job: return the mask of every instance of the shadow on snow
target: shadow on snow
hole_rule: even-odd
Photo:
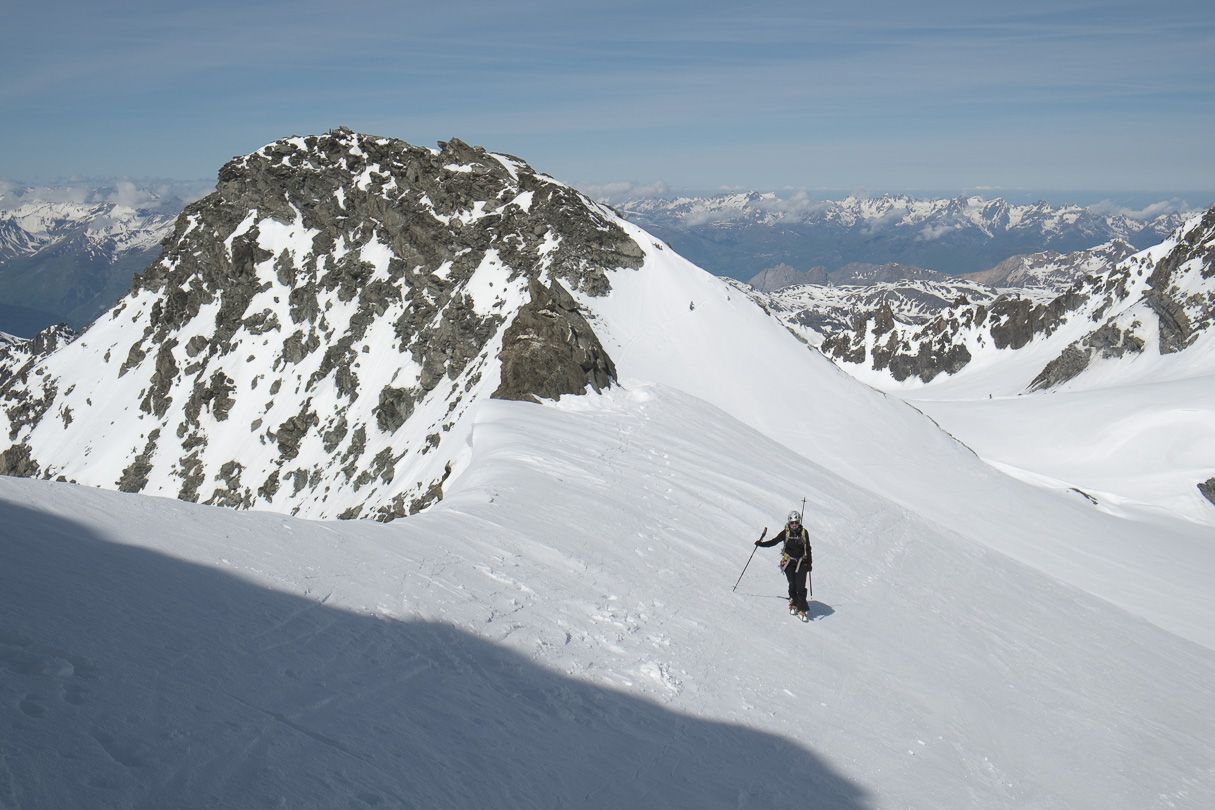
[[[99,538],[83,526],[15,504],[0,502],[0,725],[0,806],[210,807],[231,806],[460,808],[657,807],[786,807],[858,810],[866,806],[864,791],[802,746],[770,734],[672,712],[654,703],[543,669],[525,657],[441,622],[385,620],[256,586],[215,570]]]

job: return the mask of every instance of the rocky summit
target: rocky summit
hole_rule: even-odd
[[[215,192],[185,208],[156,261],[135,279],[130,292],[75,340],[55,353],[14,364],[0,388],[0,473],[34,476],[241,508],[265,508],[315,517],[391,519],[416,512],[438,499],[473,427],[460,417],[480,398],[549,399],[609,386],[616,370],[575,300],[609,293],[611,271],[638,269],[645,255],[612,212],[515,158],[450,140],[433,149],[340,129],[321,136],[285,138],[222,167]]]

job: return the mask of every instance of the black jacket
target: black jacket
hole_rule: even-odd
[[[794,536],[790,536],[790,530],[786,527],[770,540],[756,543],[763,547],[770,547],[784,542],[783,552],[791,559],[800,559],[804,557],[807,563],[812,565],[812,550],[809,540],[808,533],[803,525]]]

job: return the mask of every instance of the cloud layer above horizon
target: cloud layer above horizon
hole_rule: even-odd
[[[131,0],[102,4],[54,1],[9,9],[0,39],[0,176],[35,181],[72,175],[212,177],[225,160],[287,135],[321,132],[340,125],[427,145],[452,136],[527,159],[536,168],[573,183],[682,187],[1101,189],[1130,191],[1215,189],[1215,161],[1208,144],[1215,120],[1215,5],[1187,0],[1167,4],[1030,0],[1004,9],[966,2],[915,4],[870,0],[847,4],[769,2],[746,8],[727,2],[455,2],[444,5],[375,0],[184,4]]]

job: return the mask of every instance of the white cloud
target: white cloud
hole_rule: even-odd
[[[131,180],[97,180],[73,178],[62,185],[26,186],[0,178],[0,210],[11,210],[28,204],[45,203],[98,204],[107,203],[137,209],[163,209],[175,213],[189,203],[201,198],[211,190],[211,184],[203,181],[173,181],[153,180],[136,182]]]
[[[938,239],[947,233],[959,229],[959,225],[941,224],[943,225],[927,225],[921,229],[920,233],[917,237],[917,241],[933,241]]]
[[[693,227],[732,221],[742,218],[744,214],[744,210],[740,208],[716,208],[691,212],[679,219],[684,226]]]
[[[1179,213],[1187,213],[1193,210],[1186,202],[1177,198],[1171,199],[1150,204],[1141,209],[1135,209],[1106,199],[1089,207],[1093,212],[1106,216],[1124,216],[1130,219],[1140,221],[1146,221],[1170,214]]]
[[[809,214],[822,209],[828,204],[823,201],[814,199],[805,191],[799,191],[789,197],[783,198],[776,196],[769,197],[765,196],[756,202],[756,206],[762,210],[777,215],[780,222],[792,222],[800,220]]]
[[[137,208],[153,200],[157,199],[157,195],[152,194],[149,190],[136,187],[132,182],[124,180],[117,183],[113,191],[106,197],[104,201],[130,208]]]
[[[85,186],[72,185],[48,187],[36,187],[20,186],[8,181],[2,181],[3,185],[0,189],[0,209],[7,210],[34,203],[84,203],[89,201],[92,195],[92,190]]]
[[[664,196],[670,193],[670,188],[666,182],[660,180],[648,185],[638,185],[630,181],[619,181],[602,184],[582,184],[578,186],[579,190],[588,196],[597,201],[609,204],[617,204],[632,200]]]

